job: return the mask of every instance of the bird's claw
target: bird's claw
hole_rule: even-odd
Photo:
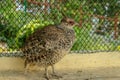
[[[46,80],[50,80],[49,77],[45,77]]]
[[[52,77],[56,79],[62,78],[62,76],[54,74],[51,74]]]

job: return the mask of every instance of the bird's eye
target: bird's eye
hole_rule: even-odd
[[[72,26],[74,23],[73,21],[69,21],[69,22]]]

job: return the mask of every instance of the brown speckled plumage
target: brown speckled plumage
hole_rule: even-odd
[[[49,79],[49,76],[47,70],[48,66],[52,66],[53,72],[54,74],[54,64],[61,60],[69,51],[71,48],[75,40],[75,34],[73,28],[73,27],[76,23],[71,19],[67,18],[62,20],[61,24],[57,25],[50,25],[45,27],[41,29],[39,29],[36,31],[31,35],[27,38],[24,46],[22,49],[22,50],[25,55],[25,67],[30,64],[33,63],[37,64],[37,65],[45,67],[45,74],[47,79]]]

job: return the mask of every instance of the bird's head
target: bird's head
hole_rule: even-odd
[[[72,19],[70,18],[66,18],[66,17],[62,19],[61,22],[62,26],[67,27],[65,28],[73,29],[74,26],[79,26],[79,24]]]

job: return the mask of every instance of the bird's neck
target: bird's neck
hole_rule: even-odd
[[[66,31],[67,30],[73,30],[73,28],[69,28],[69,26],[67,26],[63,23],[60,24],[56,26],[61,29]]]

